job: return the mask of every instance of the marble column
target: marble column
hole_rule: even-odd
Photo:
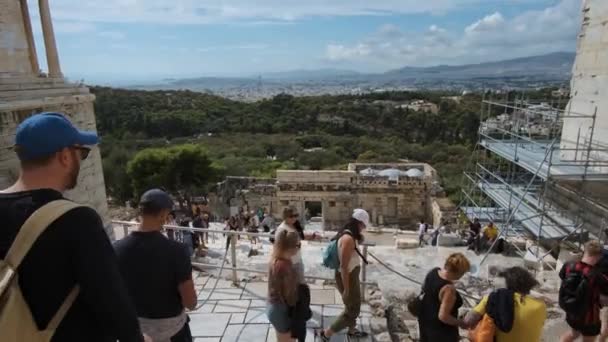
[[[58,78],[63,77],[61,71],[55,37],[53,28],[48,0],[39,0],[39,7],[46,52],[49,75],[49,77]]]
[[[28,46],[29,52],[29,57],[32,69],[32,72],[36,75],[40,74],[40,70],[37,55],[33,34],[30,16],[28,7],[27,0],[20,0],[20,3],[26,38]]]

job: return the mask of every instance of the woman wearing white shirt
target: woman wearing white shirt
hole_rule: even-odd
[[[338,238],[338,247],[340,263],[340,268],[335,272],[336,285],[341,294],[344,305],[344,310],[329,328],[321,332],[320,337],[323,342],[330,341],[330,337],[344,329],[349,328],[347,334],[351,337],[359,338],[367,336],[367,333],[356,329],[356,321],[360,313],[361,302],[360,283],[359,278],[361,258],[359,254],[358,245],[363,242],[364,238],[362,232],[365,228],[369,226],[369,215],[364,209],[355,209],[351,218],[347,224],[340,230],[334,239]]]

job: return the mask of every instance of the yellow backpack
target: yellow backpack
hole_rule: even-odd
[[[64,214],[81,205],[65,200],[57,200],[44,205],[32,214],[24,223],[9,250],[4,260],[0,260],[0,334],[2,342],[46,342],[50,341],[60,323],[78,295],[79,289],[78,284],[74,287],[49,323],[45,330],[39,330],[30,310],[23,296],[19,286],[17,269],[35,241],[49,225]]]

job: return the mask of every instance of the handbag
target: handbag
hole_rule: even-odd
[[[496,332],[496,326],[493,319],[488,315],[484,314],[480,322],[476,325],[474,329],[469,330],[469,340],[472,342],[493,342]]]
[[[409,312],[415,317],[419,317],[420,314],[422,310],[423,303],[422,303],[424,295],[424,291],[421,291],[418,295],[410,299],[407,303],[407,307]]]

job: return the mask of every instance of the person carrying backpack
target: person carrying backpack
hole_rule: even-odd
[[[362,258],[358,249],[358,244],[363,242],[364,238],[362,231],[370,226],[369,215],[364,209],[355,209],[351,218],[345,226],[341,228],[332,242],[327,249],[328,253],[324,256],[324,263],[327,267],[331,262],[327,259],[331,258],[336,247],[337,251],[339,267],[333,261],[333,267],[335,270],[336,287],[341,294],[344,305],[344,309],[334,322],[330,327],[320,332],[320,337],[323,342],[330,341],[331,336],[348,327],[348,336],[357,338],[362,337],[366,337],[367,333],[356,329],[356,321],[360,313],[361,301],[360,285],[359,274],[361,269],[360,265]]]
[[[583,342],[590,342],[595,341],[596,337],[600,334],[601,325],[600,314],[600,288],[605,280],[605,276],[598,272],[596,267],[602,256],[602,247],[599,241],[593,240],[585,243],[583,258],[579,261],[574,261],[566,263],[558,273],[562,281],[559,292],[559,302],[560,306],[566,313],[566,321],[571,329],[561,336],[561,342],[574,342],[578,337],[582,336]]]
[[[476,328],[469,333],[469,339],[473,342],[480,342],[488,340],[499,342],[540,342],[543,328],[547,314],[546,304],[541,300],[534,298],[530,295],[531,290],[539,284],[532,274],[522,267],[514,266],[501,271],[498,276],[504,279],[506,287],[498,289],[483,298],[475,308],[467,313],[464,321],[466,326]]]
[[[63,114],[53,113],[35,114],[23,121],[16,130],[15,148],[21,169],[20,176],[14,185],[0,192],[0,280],[0,338],[1,342],[96,341],[143,341],[136,312],[119,271],[116,258],[100,217],[92,208],[78,205],[64,198],[63,192],[76,188],[80,168],[89,154],[90,148],[99,141],[95,132],[78,131]]]

